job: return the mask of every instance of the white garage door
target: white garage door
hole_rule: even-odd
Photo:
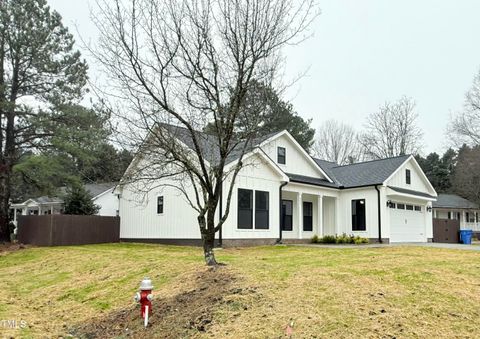
[[[396,203],[394,208],[390,208],[390,223],[391,229],[390,242],[427,242],[426,234],[425,215],[424,207],[416,205],[403,203]]]

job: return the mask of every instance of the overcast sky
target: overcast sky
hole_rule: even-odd
[[[442,152],[447,146],[445,130],[451,114],[461,109],[465,93],[471,85],[474,76],[480,69],[480,45],[479,41],[480,25],[480,1],[476,0],[396,0],[319,0],[322,12],[312,27],[313,37],[295,48],[288,48],[285,53],[287,59],[285,84],[307,70],[306,75],[287,91],[285,98],[291,101],[299,114],[305,118],[313,118],[313,127],[317,128],[324,121],[332,118],[348,122],[360,129],[367,115],[386,101],[393,101],[405,95],[416,99],[419,123],[424,132],[424,154],[433,151]],[[94,1],[47,0],[64,18],[64,22],[77,36],[77,28],[84,39],[95,39],[96,29],[90,20],[90,7],[95,8]]]

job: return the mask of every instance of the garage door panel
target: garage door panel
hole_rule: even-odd
[[[425,217],[423,209],[420,211],[401,209],[394,208],[396,209],[390,209],[390,242],[426,242],[426,232]]]

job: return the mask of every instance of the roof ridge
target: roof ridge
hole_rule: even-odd
[[[376,159],[360,162],[355,163],[351,164],[343,165],[339,165],[332,168],[335,168],[346,167],[351,166],[364,164],[374,162],[388,160],[404,157],[409,157],[413,155],[411,154],[404,154],[406,155],[401,155],[390,157],[378,159]]]

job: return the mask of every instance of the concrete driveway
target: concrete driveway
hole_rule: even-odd
[[[296,244],[292,246],[314,247],[323,248],[369,248],[394,247],[406,246],[419,247],[427,247],[448,249],[469,250],[480,251],[480,243],[476,242],[471,245],[458,244],[448,243],[403,243],[381,244],[366,244],[362,245],[344,244]]]

